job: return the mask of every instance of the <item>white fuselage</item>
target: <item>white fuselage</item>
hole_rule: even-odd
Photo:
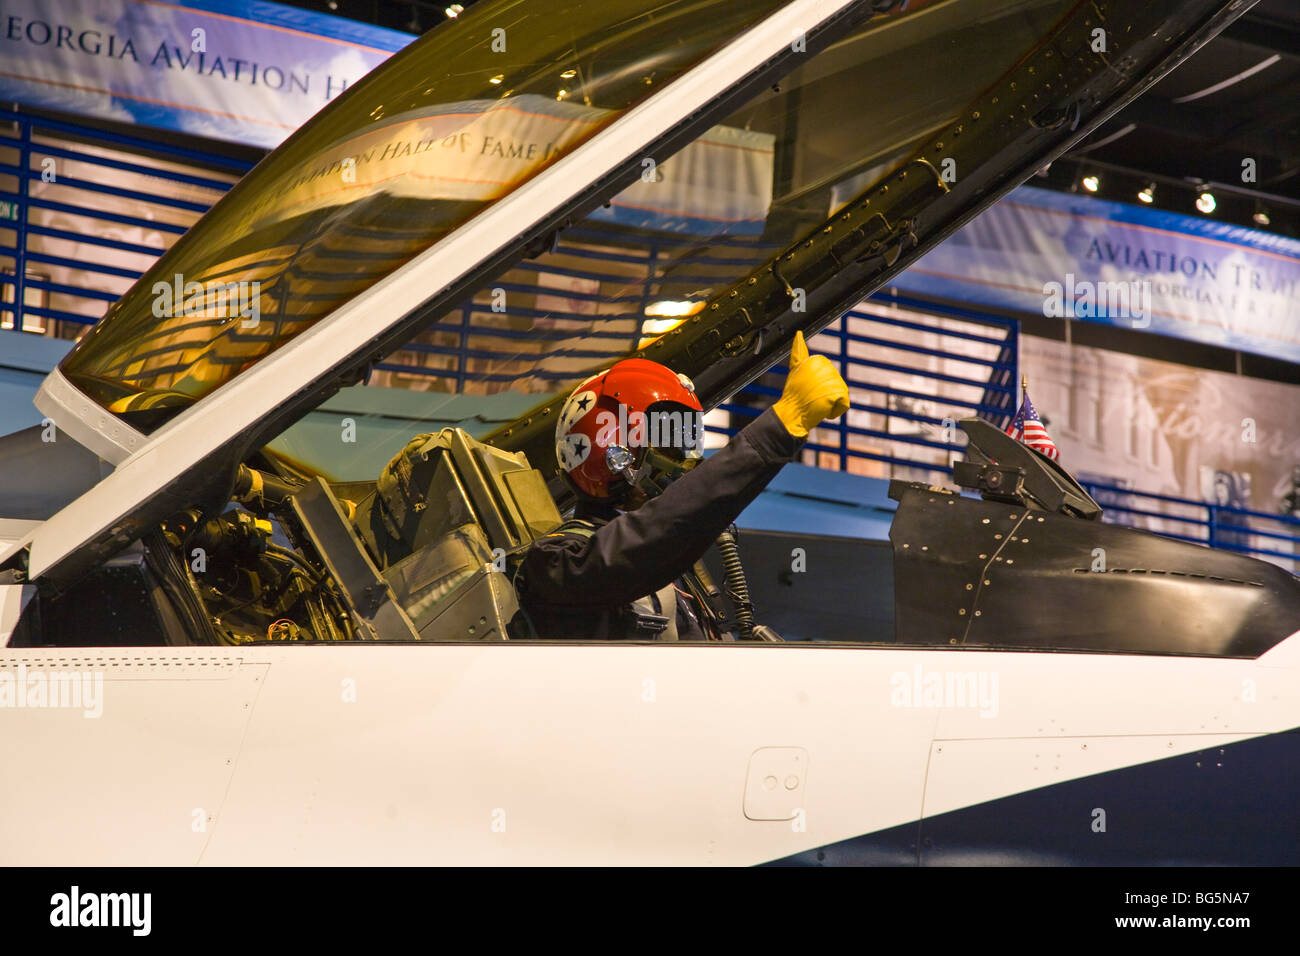
[[[0,707],[0,760],[7,769],[0,795],[0,863],[52,865],[164,864],[756,864],[1032,789],[1300,727],[1300,633],[1257,660],[812,645],[299,645],[222,648],[64,649],[0,650],[0,674],[69,672],[101,676],[99,715],[84,707]]]

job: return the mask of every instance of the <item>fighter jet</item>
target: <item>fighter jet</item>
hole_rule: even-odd
[[[802,536],[808,587],[779,587],[778,569],[749,572],[757,597],[798,640],[542,642],[520,630],[510,568],[572,503],[558,473],[553,434],[565,395],[579,380],[629,354],[653,359],[691,377],[709,409],[784,360],[796,331],[811,336],[1111,116],[1250,7],[1239,0],[933,0],[485,0],[419,39],[330,104],[246,176],[123,296],[45,381],[36,400],[48,423],[0,440],[0,644],[0,859],[35,864],[608,864],[1295,863],[1296,754],[1300,741],[1300,584],[1274,565],[1098,521],[1102,510],[1062,468],[977,418],[962,423],[970,444],[948,487],[897,481],[889,545]],[[305,432],[336,397],[418,367],[442,389],[406,394],[406,406],[516,404],[498,427],[413,430],[391,448],[392,432],[345,416],[327,454]],[[825,588],[877,596],[880,612],[817,634]],[[537,262],[558,272],[596,251],[625,269],[539,291]],[[648,281],[671,319],[647,335]]]

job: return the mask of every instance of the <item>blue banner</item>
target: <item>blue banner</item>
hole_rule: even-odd
[[[270,148],[282,141],[326,103],[414,38],[407,34],[256,0],[194,0],[186,5],[138,0],[6,0],[0,4],[0,99]]]
[[[1002,308],[1106,323],[1300,362],[1300,241],[1234,225],[1126,204],[1023,186],[920,259],[894,281],[900,289]]]

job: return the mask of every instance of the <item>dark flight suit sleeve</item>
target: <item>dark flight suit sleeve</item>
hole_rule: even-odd
[[[653,592],[685,573],[788,461],[795,459],[804,442],[790,435],[770,408],[738,433],[732,441],[639,508],[616,517],[589,537],[560,533],[538,539],[525,557],[521,570],[521,596],[528,602],[575,607],[622,605]]]

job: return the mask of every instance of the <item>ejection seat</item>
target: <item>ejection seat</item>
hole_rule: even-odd
[[[351,523],[397,605],[402,609],[419,641],[508,640],[519,607],[512,581],[513,558],[525,551],[534,539],[561,524],[561,517],[540,473],[531,467],[523,453],[510,454],[476,440],[458,428],[417,436],[384,468],[372,491],[359,499]]]

